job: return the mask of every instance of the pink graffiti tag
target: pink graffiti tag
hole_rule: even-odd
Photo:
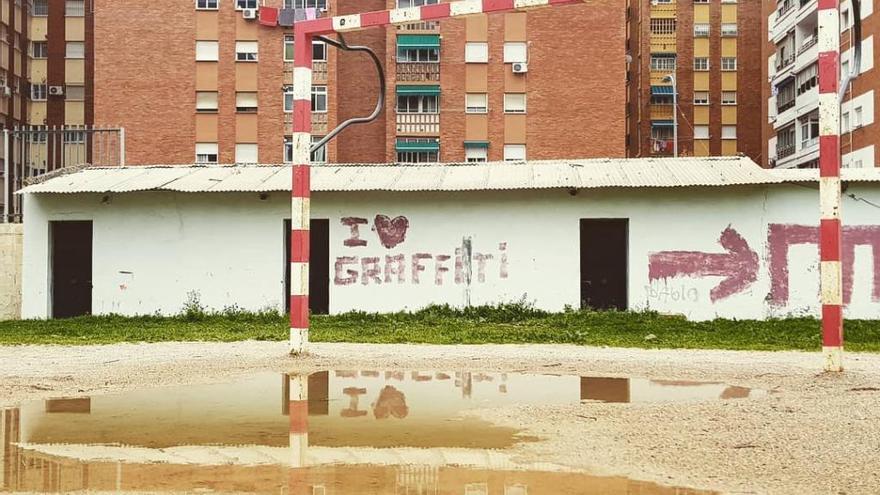
[[[343,245],[349,247],[367,246],[367,241],[360,238],[359,225],[367,224],[368,220],[364,218],[352,217],[344,217],[340,220],[343,225],[350,227],[350,237],[343,241]]]
[[[725,278],[710,291],[710,299],[714,302],[731,296],[744,290],[757,280],[759,264],[757,253],[750,248],[746,240],[734,229],[729,226],[721,233],[718,243],[728,252],[724,253],[712,253],[693,251],[666,251],[649,254],[649,281],[678,277],[697,277],[718,276]]]
[[[404,242],[409,225],[409,220],[402,215],[392,219],[385,215],[379,214],[374,218],[374,227],[379,237],[381,244],[386,248],[391,249]]]
[[[770,300],[773,305],[783,306],[789,302],[789,264],[788,255],[790,246],[801,244],[813,244],[818,246],[819,239],[818,228],[814,226],[791,224],[771,224],[768,229],[769,267],[771,282]],[[856,245],[868,245],[872,247],[873,259],[873,278],[872,301],[880,301],[880,225],[863,225],[861,226],[844,226],[842,241],[843,302],[848,305],[852,298],[855,249]]]

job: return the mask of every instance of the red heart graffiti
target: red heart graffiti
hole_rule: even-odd
[[[379,214],[374,218],[374,227],[379,237],[381,244],[385,247],[389,249],[393,248],[405,241],[405,237],[409,226],[409,222],[407,218],[403,216],[399,216],[391,220],[388,216]]]

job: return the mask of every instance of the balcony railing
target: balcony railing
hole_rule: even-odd
[[[438,21],[421,21],[423,22],[412,23],[400,25],[397,28],[398,30],[403,31],[438,31],[440,25]]]
[[[795,106],[795,100],[794,99],[785,102],[781,102],[777,104],[777,113],[780,114],[785,111]]]
[[[397,133],[407,135],[416,134],[439,135],[439,125],[440,117],[438,113],[431,114],[411,113],[409,114],[397,114],[396,124]]]
[[[777,72],[782,70],[793,64],[795,60],[795,56],[790,56],[790,57],[777,61],[776,66],[776,68]]]
[[[312,64],[312,75],[313,81],[327,81],[327,61],[314,61]]]
[[[794,154],[796,150],[796,146],[793,144],[788,145],[777,145],[777,159],[785,158]]]
[[[674,116],[673,113],[673,107],[671,104],[667,105],[661,104],[652,104],[650,107],[650,119],[655,120],[672,120]]]
[[[812,36],[812,37],[804,41],[798,51],[798,55],[801,55],[812,47],[817,44],[818,40],[816,36]]]
[[[328,128],[328,113],[314,113],[314,111],[311,115],[312,127],[312,134],[323,134],[327,132]]]
[[[397,82],[440,82],[440,64],[428,62],[397,62],[396,67]]]
[[[819,140],[818,136],[814,136],[816,137],[809,138],[802,141],[802,145],[801,148],[803,149],[807,149],[815,146],[818,145]]]

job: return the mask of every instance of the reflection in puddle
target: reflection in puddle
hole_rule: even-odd
[[[177,492],[201,491],[306,494],[454,494],[477,495],[640,493],[644,494],[693,493],[620,478],[592,477],[554,464],[518,462],[505,449],[524,439],[514,430],[458,414],[469,409],[510,405],[576,404],[581,401],[626,402],[661,402],[750,397],[762,392],[722,384],[630,379],[493,373],[340,371],[315,373],[310,376],[262,374],[229,384],[160,388],[112,396],[54,399],[0,412],[0,491],[62,492],[83,490]]]

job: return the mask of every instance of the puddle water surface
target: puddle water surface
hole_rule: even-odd
[[[492,373],[369,371],[333,371],[304,376],[260,374],[227,384],[169,387],[106,396],[52,399],[2,411],[0,415],[0,491],[246,492],[324,495],[334,494],[491,495],[648,494],[699,493],[624,479],[589,476],[559,465],[520,462],[505,451],[518,442],[531,440],[512,430],[459,413],[470,409],[516,405],[556,405],[591,401],[614,402],[660,402],[744,398],[765,392],[721,384],[634,379]]]

